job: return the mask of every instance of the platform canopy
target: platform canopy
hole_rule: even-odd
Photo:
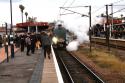
[[[120,19],[113,19],[113,24],[118,24],[122,23],[122,20]],[[112,19],[109,19],[108,22],[110,24],[112,24]]]
[[[16,26],[17,27],[19,28],[31,26],[49,26],[49,23],[47,22],[25,22],[23,23],[17,23]]]

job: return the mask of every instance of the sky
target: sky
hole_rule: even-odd
[[[78,14],[74,14],[62,15],[60,17],[60,14],[67,13],[72,13],[63,9],[60,10],[59,6],[60,7],[82,6],[91,5],[92,7],[92,12],[93,16],[95,14],[99,15],[101,11],[102,12],[105,13],[105,7],[104,5],[112,3],[119,4],[124,4],[125,2],[124,0],[12,0],[13,14],[12,12],[13,16],[13,24],[15,24],[21,22],[21,13],[19,7],[20,4],[24,5],[25,9],[24,8],[24,12],[28,12],[28,16],[33,17],[37,17],[37,21],[44,21],[51,22],[55,20],[60,20],[60,19],[68,21],[73,20],[73,18],[76,19],[78,19],[82,17]],[[0,0],[0,11],[1,9],[0,18],[0,26],[4,23],[6,23],[4,22],[10,23],[10,5],[9,1],[11,0]],[[71,10],[78,12],[82,14],[88,14],[88,8],[80,7],[82,8],[74,8],[74,9],[72,8]],[[114,6],[114,10],[118,8],[119,7],[115,8]],[[98,10],[98,9],[102,7],[102,9]],[[24,16],[24,22],[25,20],[25,14]]]

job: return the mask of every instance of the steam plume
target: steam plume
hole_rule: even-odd
[[[67,48],[68,51],[76,51],[77,50],[79,45],[86,41],[88,42],[89,40],[89,38],[87,34],[89,26],[88,28],[88,22],[89,22],[88,18],[83,18],[79,17],[81,18],[74,18],[76,19],[71,18],[70,21],[66,20],[64,20],[64,27],[69,30],[69,31],[74,33],[77,37],[78,38],[70,42],[69,43],[66,48]]]
[[[69,43],[66,48],[67,48],[68,51],[76,51],[77,50],[79,45],[83,44],[85,42],[89,42],[89,36],[87,34],[89,30],[89,18],[76,17],[74,18],[75,17],[71,18],[69,17],[68,16],[69,20],[67,18],[68,17],[64,18],[62,19],[64,20],[56,23],[60,23],[63,24],[64,28],[68,29],[69,31],[74,33],[77,37],[78,38],[70,42]],[[105,18],[100,17],[96,17],[98,18],[92,19],[93,20],[92,25],[92,26],[96,24],[98,24],[102,25],[106,22]]]

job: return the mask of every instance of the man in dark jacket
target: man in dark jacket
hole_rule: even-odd
[[[35,49],[36,37],[34,33],[32,33],[31,36],[31,51],[34,55]]]
[[[0,36],[0,47],[2,47],[2,42],[3,40],[1,34]]]
[[[30,35],[27,35],[26,40],[25,38],[27,49],[26,55],[30,56],[29,55],[29,53],[31,49],[31,40]]]
[[[21,50],[21,52],[25,52],[24,51],[25,39],[23,34],[22,36],[21,34],[20,38]]]
[[[51,47],[51,40],[47,33],[46,32],[42,32],[41,39],[42,47],[44,50],[44,56],[46,59],[46,52],[48,55],[49,60],[50,59]]]

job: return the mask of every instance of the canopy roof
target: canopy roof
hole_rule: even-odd
[[[17,23],[16,26],[17,27],[21,28],[22,27],[35,26],[49,26],[48,22],[25,22],[23,23]]]
[[[113,19],[113,24],[118,24],[122,23],[122,20],[120,19]],[[112,24],[112,19],[109,19],[108,22],[108,24]]]

